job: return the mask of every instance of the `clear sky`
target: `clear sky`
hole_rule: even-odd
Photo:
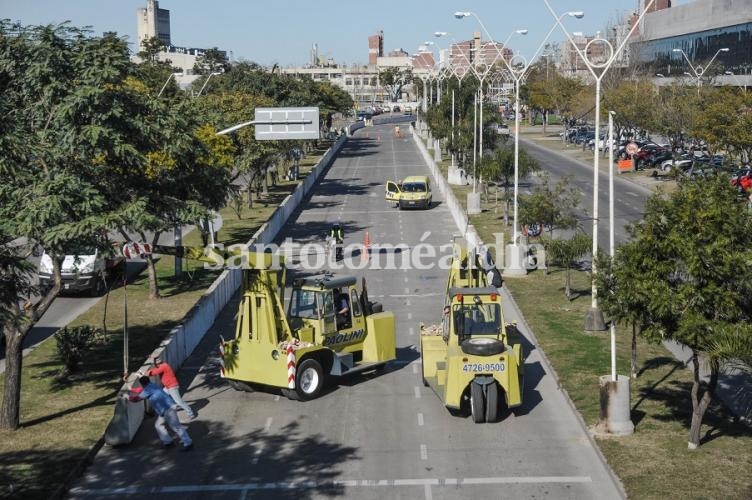
[[[385,52],[401,48],[412,55],[425,40],[435,41],[440,48],[447,48],[453,39],[465,40],[481,29],[475,18],[455,19],[453,13],[458,10],[475,12],[495,40],[504,41],[515,29],[529,29],[527,36],[515,35],[508,45],[527,58],[532,56],[555,22],[542,0],[384,0],[376,2],[357,0],[282,0],[270,1],[250,0],[160,0],[159,7],[170,11],[172,44],[177,46],[201,48],[217,47],[228,52],[232,59],[252,61],[264,65],[294,66],[308,64],[311,46],[316,42],[320,54],[340,64],[366,64],[368,57],[367,36],[383,30]],[[0,16],[26,25],[55,24],[67,21],[78,27],[90,26],[95,35],[110,30],[127,37],[137,53],[136,9],[146,6],[146,0],[0,0]],[[638,9],[638,0],[548,0],[557,13],[582,10],[586,16],[580,20],[566,18],[565,25],[570,32],[578,31],[591,35]],[[449,31],[449,37],[438,39],[432,37],[435,31]],[[551,37],[554,42],[563,40],[564,36],[558,28]],[[677,0],[674,5],[690,2]]]

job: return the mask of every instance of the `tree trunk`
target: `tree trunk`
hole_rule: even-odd
[[[689,450],[694,450],[698,448],[700,444],[700,433],[704,414],[712,400],[712,397],[716,387],[718,378],[718,368],[716,364],[711,363],[711,368],[710,379],[706,387],[700,380],[700,365],[697,353],[694,349],[691,361],[692,361],[694,382],[691,391],[692,407],[693,409],[689,434],[688,447]],[[704,389],[700,395],[702,385]]]
[[[636,325],[633,321],[632,328],[631,351],[631,379],[637,379],[637,330]]]
[[[545,137],[547,133],[548,111],[543,110],[543,136]]]
[[[17,429],[19,425],[20,395],[21,389],[22,350],[22,346],[24,335],[15,328],[8,326],[4,328],[4,334],[6,343],[5,362],[5,379],[2,406],[0,409],[0,428],[12,430]]]
[[[149,282],[149,299],[158,299],[161,297],[160,295],[155,266],[152,254],[146,257]]]
[[[570,266],[566,266],[565,283],[565,296],[568,301],[571,301],[571,289],[570,285],[571,281],[570,274]]]

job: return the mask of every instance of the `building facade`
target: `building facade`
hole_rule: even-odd
[[[154,0],[147,0],[147,6],[144,8],[138,8],[136,13],[137,21],[138,46],[140,50],[143,41],[150,38],[157,37],[167,46],[171,46],[170,21],[170,10],[159,8],[158,1]]]
[[[631,52],[636,62],[653,64],[655,72],[668,76],[680,76],[692,70],[681,52],[673,49],[681,49],[695,68],[705,66],[717,55],[713,69],[715,74],[723,75],[725,71],[749,75],[752,68],[752,0],[697,0],[687,4],[671,6],[671,2],[662,2],[661,7],[647,13],[638,28],[639,33],[631,44]]]
[[[380,31],[376,34],[368,37],[368,65],[376,65],[378,58],[384,56],[384,51],[383,47],[384,39],[383,31]]]

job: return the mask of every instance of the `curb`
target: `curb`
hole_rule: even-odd
[[[69,473],[63,482],[50,496],[50,500],[62,500],[73,484],[81,475],[87,467],[91,464],[98,453],[105,443],[104,434],[102,434],[98,441],[91,447],[84,458],[76,464],[74,468]]]

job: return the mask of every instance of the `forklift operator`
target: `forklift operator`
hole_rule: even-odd
[[[339,289],[335,288],[334,291],[334,303],[336,311],[336,324],[338,330],[350,327],[351,325],[349,304],[346,293],[341,293]]]

